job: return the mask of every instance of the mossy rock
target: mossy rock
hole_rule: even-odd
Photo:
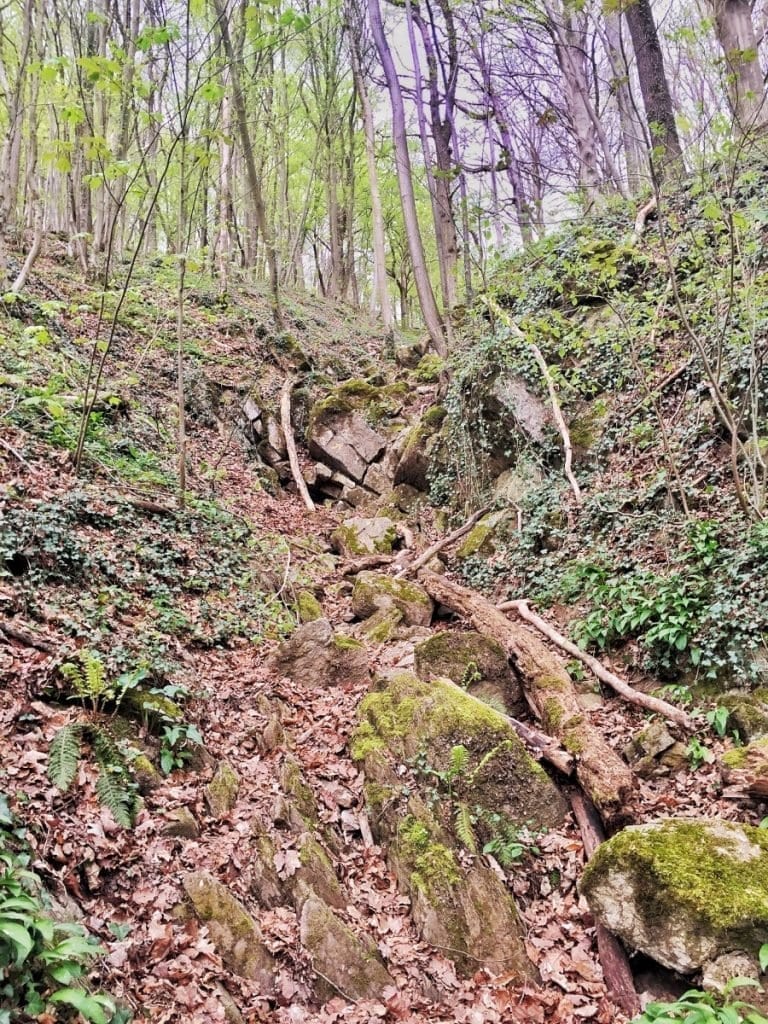
[[[263,940],[258,924],[245,908],[222,883],[205,871],[188,873],[183,879],[184,888],[200,920],[207,925],[210,937],[228,968],[236,974],[258,983],[263,993],[267,995],[274,992],[277,967]]]
[[[307,825],[312,826],[317,822],[318,816],[316,801],[313,792],[306,782],[298,762],[293,757],[287,756],[284,761],[280,773],[280,785],[282,790],[302,819]]]
[[[349,901],[337,878],[331,860],[320,844],[311,833],[305,832],[298,838],[298,854],[301,865],[286,883],[298,912],[307,898],[313,895],[319,898],[328,905],[343,910]]]
[[[437,434],[444,416],[433,417],[428,410],[426,415],[399,438],[396,445],[400,455],[394,476],[395,485],[407,484],[424,493],[429,489],[428,476]]]
[[[383,420],[396,416],[402,408],[403,401],[407,395],[407,386],[401,383],[377,386],[362,379],[351,379],[344,382],[312,406],[310,411],[307,430],[309,436],[319,427],[338,418],[354,412],[359,412],[370,426],[375,427],[381,424]]]
[[[347,558],[372,554],[391,554],[398,536],[396,523],[386,516],[368,518],[356,516],[343,521],[331,535],[331,543],[335,551]]]
[[[768,687],[763,687],[750,691],[734,690],[718,696],[718,703],[729,711],[729,726],[736,729],[743,740],[748,741],[768,736]]]
[[[433,602],[427,593],[420,585],[404,579],[398,579],[382,574],[370,572],[362,572],[357,575],[352,596],[352,610],[359,619],[367,619],[381,609],[394,608],[399,610],[406,625],[430,625],[433,611]]]
[[[179,807],[168,812],[165,825],[163,830],[165,835],[177,838],[192,839],[197,839],[201,833],[197,822],[191,811],[186,807]]]
[[[306,687],[326,688],[338,685],[353,685],[370,679],[367,653],[363,645],[353,638],[340,633],[335,633],[329,621],[323,618],[300,626],[291,637],[280,645],[272,660],[273,667],[279,673]]]
[[[180,705],[162,693],[153,693],[146,690],[128,688],[122,698],[121,707],[135,715],[143,721],[155,724],[166,722],[181,722],[184,718],[184,712]]]
[[[505,510],[484,516],[466,535],[456,553],[456,558],[462,560],[479,555],[492,555],[496,549],[497,537],[511,520],[511,514]]]
[[[508,714],[516,715],[523,710],[525,703],[520,684],[511,671],[506,653],[500,644],[478,633],[470,631],[444,631],[435,634],[415,646],[415,673],[426,681],[445,676],[481,700],[493,699],[494,703],[499,701]]]
[[[754,951],[768,940],[768,835],[767,831],[718,819],[670,819],[662,822],[628,827],[599,847],[585,869],[580,889],[598,920],[632,947],[674,970],[689,974],[723,952],[736,949]]]
[[[385,989],[395,984],[382,962],[374,943],[370,938],[357,936],[320,898],[312,896],[304,902],[300,919],[300,941],[309,954],[317,975],[316,994],[321,1002],[340,994],[354,1000],[381,999]]]
[[[250,859],[250,891],[262,908],[271,909],[282,905],[284,901],[281,882],[275,867],[276,846],[259,821],[255,819],[252,824],[253,840]]]
[[[322,606],[316,597],[309,590],[303,590],[298,593],[296,603],[296,612],[298,620],[302,624],[315,621],[322,618],[324,614]]]
[[[450,764],[453,747],[462,746],[468,751],[466,772],[454,780],[454,796],[472,806],[479,806],[490,814],[502,813],[511,823],[536,828],[558,826],[567,812],[564,800],[541,766],[528,754],[511,725],[498,711],[471,696],[447,680],[437,679],[426,683],[410,672],[396,671],[378,679],[376,690],[363,699],[359,711],[360,723],[351,740],[352,758],[363,761],[368,775],[377,759],[408,761],[419,755],[425,758],[433,771],[445,771]]]
[[[371,643],[380,644],[385,643],[394,638],[403,619],[402,613],[395,606],[381,609],[368,618],[358,627],[362,635]]]
[[[722,756],[723,776],[725,783],[739,787],[754,799],[768,800],[768,736],[753,741],[746,746],[733,748]]]
[[[445,359],[434,353],[427,353],[422,357],[413,371],[412,375],[415,381],[424,384],[437,383],[446,367]]]
[[[229,814],[236,804],[239,788],[239,778],[237,774],[228,762],[222,761],[216,771],[210,783],[206,786],[205,791],[206,800],[210,814],[215,818],[222,818]]]

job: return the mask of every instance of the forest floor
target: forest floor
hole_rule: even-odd
[[[400,894],[378,846],[366,846],[358,819],[363,810],[361,772],[348,756],[347,743],[365,687],[355,686],[316,691],[277,677],[267,664],[274,642],[256,646],[244,642],[228,651],[187,650],[179,680],[198,695],[186,712],[199,727],[215,765],[225,758],[241,778],[238,799],[230,815],[215,821],[206,814],[204,789],[214,770],[173,772],[149,794],[134,830],[121,830],[97,801],[89,771],[83,766],[76,790],[63,797],[48,782],[46,750],[54,733],[74,712],[35,698],[36,681],[47,676],[51,656],[10,640],[2,647],[3,675],[15,685],[0,691],[0,756],[5,786],[34,828],[37,866],[54,892],[83,909],[85,923],[107,950],[99,966],[99,984],[155,1023],[223,1021],[222,985],[230,991],[247,1021],[316,1022],[385,1020],[467,1022],[621,1021],[626,1019],[608,999],[594,945],[594,923],[576,888],[584,860],[581,838],[573,822],[540,838],[538,855],[528,854],[510,873],[512,889],[526,921],[528,953],[542,975],[542,985],[521,990],[506,979],[479,972],[470,980],[459,980],[449,959],[419,941],[410,920],[408,901]],[[192,920],[179,920],[177,908],[183,902],[182,875],[200,867],[212,872],[248,904],[253,820],[267,821],[279,792],[279,768],[288,751],[298,760],[321,809],[321,820],[341,830],[345,843],[337,864],[352,900],[345,914],[348,924],[374,935],[398,987],[385,1002],[350,1004],[340,996],[321,1008],[311,1008],[312,968],[300,946],[295,912],[282,908],[258,915],[265,936],[280,965],[277,1008],[260,998],[257,989],[225,970],[204,928]],[[270,497],[248,478],[248,466],[233,467],[219,500],[235,504],[256,531],[284,536],[300,563],[303,545],[329,534],[341,516],[324,510],[310,517],[296,496]],[[641,821],[669,814],[733,817],[733,804],[718,797],[719,776],[710,765],[644,784],[637,795]],[[31,471],[17,465],[14,476],[29,496],[50,497],[74,483],[66,470],[38,464]],[[637,712],[608,698],[594,718],[619,750],[642,721]],[[285,742],[264,755],[258,740],[269,722],[264,709],[277,701],[284,707]],[[168,813],[183,806],[202,824],[198,839],[179,839],[164,835]],[[335,623],[351,619],[347,599],[332,596],[339,580],[330,575],[319,581],[325,611]],[[381,650],[370,651],[374,669]]]
[[[0,588],[0,608],[16,626],[35,620],[33,641],[0,635],[0,785],[16,818],[26,824],[35,867],[66,912],[78,916],[104,947],[92,980],[132,1010],[136,1019],[191,1024],[229,1020],[292,1022],[444,1021],[477,1024],[500,1022],[621,1022],[627,1019],[607,996],[595,945],[594,922],[576,887],[585,861],[581,838],[573,820],[547,834],[506,875],[526,924],[526,948],[542,980],[526,988],[480,969],[471,979],[459,979],[448,956],[420,941],[381,849],[367,841],[361,771],[347,753],[363,685],[318,690],[278,677],[269,663],[282,631],[269,620],[254,644],[251,627],[233,628],[224,643],[195,641],[181,628],[169,643],[177,666],[172,680],[193,694],[185,706],[185,719],[200,729],[209,758],[194,770],[175,769],[146,794],[134,829],[121,829],[96,798],[93,766],[83,759],[74,788],[62,795],[48,779],[48,749],[55,732],[82,711],[51,699],[50,682],[65,654],[96,643],[68,614],[93,591],[102,608],[106,653],[134,649],[150,615],[169,614],[166,603],[146,612],[139,597],[132,605],[93,577],[87,560],[83,577],[33,587],[20,599],[9,547]],[[294,909],[254,910],[250,887],[255,838],[263,823],[272,821],[282,765],[289,754],[298,761],[317,802],[320,819],[344,840],[334,862],[351,900],[342,915],[351,928],[373,936],[396,984],[382,1001],[351,1004],[340,994],[322,1007],[312,1000],[313,967],[300,943]],[[194,530],[172,537],[175,522],[194,521],[200,509],[169,515],[135,508],[117,530],[134,486],[97,461],[79,478],[61,439],[53,446],[30,420],[5,418],[0,427],[0,471],[5,513],[48,507],[53,520],[75,494],[90,518],[77,527],[75,553],[107,552],[116,573],[133,568],[124,533],[141,532],[141,544],[160,561],[169,550],[185,573],[217,558]],[[203,417],[190,423],[188,457],[198,495],[215,492],[216,505],[244,525],[277,581],[271,590],[288,606],[297,584],[314,590],[332,624],[350,622],[349,583],[321,559],[331,532],[344,515],[322,508],[310,515],[292,493],[267,493],[242,445],[225,440]],[[279,968],[275,998],[267,1001],[251,983],[226,970],[205,928],[184,912],[183,875],[201,867],[216,876],[254,912]],[[107,380],[122,379],[121,394],[159,422],[173,407],[173,346],[154,344],[172,329],[173,305],[148,286],[133,298],[134,314],[152,297],[155,320],[141,325],[146,344],[138,358],[130,324],[119,336]],[[638,783],[637,821],[672,815],[739,817],[752,813],[723,797],[717,767],[707,763]],[[26,416],[36,415],[43,403],[58,430],[63,402],[51,397],[51,352],[70,370],[78,350],[68,340],[78,331],[91,340],[96,329],[93,304],[80,308],[77,290],[71,286],[64,302],[53,300],[65,335],[45,340],[38,390],[9,373],[0,384],[23,392]],[[201,303],[208,319],[195,324],[206,359],[226,381],[249,379],[262,351],[250,335],[223,328],[220,314]],[[294,311],[312,333],[312,317],[324,318],[316,345],[323,352],[356,345],[370,365],[381,340],[363,327],[328,320],[328,308],[316,301]],[[645,720],[637,710],[604,693],[602,705],[589,713],[618,751]],[[206,810],[205,789],[217,765],[226,759],[241,781],[231,813],[216,819]],[[263,595],[233,586],[221,593],[217,612],[238,621],[262,614]],[[192,811],[201,831],[195,839],[167,835],[169,815],[181,807]],[[55,532],[48,524],[40,580],[72,538]],[[279,871],[289,875],[295,860],[295,838],[286,831],[279,849]],[[273,708],[280,707],[284,738],[267,749],[263,740]],[[100,427],[101,461],[123,449],[105,424]],[[68,273],[51,260],[40,273],[62,293]],[[392,665],[392,651],[370,645],[370,666]],[[149,419],[146,415],[127,427],[137,444],[146,441]],[[186,596],[183,610],[189,620],[202,616],[200,603]],[[173,492],[166,479],[153,495],[167,505]],[[18,344],[36,342],[28,317]],[[434,537],[429,519],[422,523],[423,541]],[[146,457],[146,479],[157,470]],[[21,357],[32,367],[38,353]]]

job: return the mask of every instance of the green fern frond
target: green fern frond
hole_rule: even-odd
[[[469,757],[469,753],[467,749],[464,745],[459,744],[451,748],[448,774],[449,780],[454,780],[462,776],[467,768]]]
[[[70,683],[75,694],[80,700],[88,700],[95,710],[103,698],[109,698],[113,694],[107,680],[104,664],[98,655],[88,649],[83,649],[78,653],[79,663],[71,662],[61,666],[61,673]]]
[[[474,784],[477,778],[483,770],[491,761],[501,753],[509,749],[512,745],[511,740],[505,740],[500,743],[487,752],[473,771],[469,777],[468,782],[470,786]]]
[[[477,853],[477,846],[471,813],[470,809],[466,803],[461,802],[457,805],[455,815],[455,829],[458,839],[473,853]]]
[[[132,775],[124,755],[110,735],[102,728],[91,726],[89,732],[95,756],[99,769],[99,775],[95,786],[100,802],[108,808],[117,822],[125,828],[133,827],[136,810],[136,790]]]
[[[53,738],[49,751],[48,775],[52,783],[65,793],[74,781],[81,753],[82,725],[78,723],[71,723],[62,727]]]

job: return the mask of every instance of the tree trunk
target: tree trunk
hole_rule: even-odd
[[[754,129],[762,127],[768,119],[766,108],[764,79],[758,56],[758,42],[752,18],[751,4],[746,0],[713,0],[712,4],[718,40],[723,50],[728,70],[728,92],[738,135],[743,135]]]
[[[626,167],[628,188],[631,195],[636,195],[649,176],[642,125],[639,120],[629,87],[629,71],[622,41],[620,17],[616,12],[606,12],[602,16],[604,46],[611,68],[613,79],[610,85],[615,96],[622,136]]]
[[[682,167],[682,149],[676,126],[671,97],[665,70],[662,52],[652,11],[650,0],[631,0],[623,9],[629,30],[636,59],[639,81],[644,104],[652,154],[657,154],[656,164],[657,174],[661,177],[676,165]]]
[[[430,280],[419,226],[414,192],[402,93],[393,58],[383,28],[379,0],[368,0],[369,17],[375,45],[382,64],[392,107],[393,125],[393,140],[398,183],[407,240],[420,305],[432,346],[440,356],[447,355],[446,336]]]

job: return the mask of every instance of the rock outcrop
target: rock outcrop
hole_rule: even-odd
[[[357,516],[343,521],[331,535],[331,543],[335,551],[347,558],[375,553],[390,554],[397,539],[397,526],[390,518],[383,516],[368,518]]]
[[[672,819],[661,822],[628,827],[600,846],[588,864],[581,883],[581,891],[598,920],[630,946],[674,970],[689,974],[723,953],[739,949],[753,953],[768,940],[768,834],[763,830],[718,819]]]

